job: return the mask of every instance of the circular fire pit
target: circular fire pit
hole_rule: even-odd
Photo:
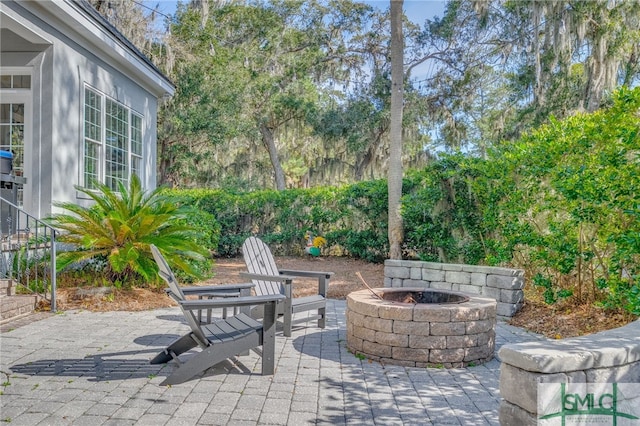
[[[496,307],[497,302],[493,299],[453,292],[420,288],[380,288],[372,290],[381,298],[375,297],[369,289],[350,293],[347,298],[347,347],[352,352],[383,363],[407,366],[423,367],[434,366],[450,368],[481,364],[493,358],[495,341]]]

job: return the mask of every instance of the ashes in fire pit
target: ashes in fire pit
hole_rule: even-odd
[[[381,296],[383,300],[405,303],[422,304],[452,304],[468,302],[470,298],[462,294],[443,291],[428,290],[416,291],[409,291],[402,289],[404,290],[387,290],[383,292]]]
[[[382,363],[420,367],[436,366],[450,368],[483,363],[493,358],[495,344],[496,300],[453,292],[419,288],[379,288],[372,291],[363,290],[350,293],[347,298],[347,347],[351,351]]]

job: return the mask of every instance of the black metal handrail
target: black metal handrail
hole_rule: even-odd
[[[8,279],[32,293],[37,294],[50,301],[52,313],[56,311],[56,230],[41,220],[31,215],[15,204],[1,197],[0,199],[0,278]],[[46,297],[49,292],[50,298]]]

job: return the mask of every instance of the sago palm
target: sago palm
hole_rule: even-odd
[[[189,211],[188,207],[180,206],[175,199],[165,196],[157,189],[147,194],[142,188],[139,178],[133,176],[128,188],[119,182],[119,193],[102,184],[96,184],[97,191],[79,187],[75,188],[90,197],[96,203],[91,207],[84,207],[68,202],[55,204],[71,213],[55,214],[50,221],[53,226],[62,231],[59,241],[74,245],[77,250],[60,253],[58,257],[57,269],[60,270],[73,263],[89,259],[102,258],[108,261],[112,279],[125,279],[135,273],[150,281],[157,281],[157,268],[150,251],[150,244],[157,246],[163,253],[172,266],[198,278],[200,274],[188,260],[204,260],[208,254],[204,248],[196,242],[194,235],[195,230],[181,221]]]

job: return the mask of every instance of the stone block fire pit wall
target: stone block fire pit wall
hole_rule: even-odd
[[[516,269],[458,264],[444,264],[431,262],[398,260],[386,260],[384,271],[384,286],[396,288],[401,287],[415,287],[464,292],[494,299],[497,303],[497,317],[510,318],[522,307],[524,297],[524,271]]]
[[[443,291],[426,290],[422,288],[405,288],[399,289],[381,288],[372,290],[383,299],[376,296],[366,289],[350,293],[347,298],[346,318],[347,324],[347,348],[353,353],[382,363],[414,367],[439,367],[452,368],[484,363],[493,357],[495,344],[496,301],[492,299]]]

